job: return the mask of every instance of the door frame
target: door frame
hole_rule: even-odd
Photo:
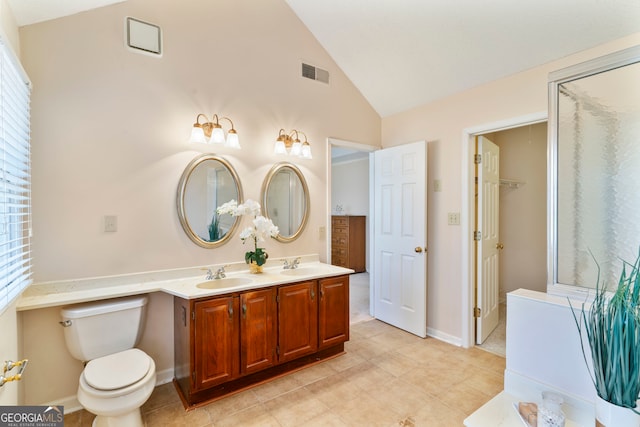
[[[475,251],[473,232],[475,228],[476,213],[474,206],[475,189],[473,183],[475,172],[474,156],[475,152],[475,136],[548,121],[548,111],[539,112],[470,127],[462,129],[461,158],[462,163],[461,172],[461,217],[467,221],[461,221],[462,273],[461,293],[462,297],[461,303],[462,311],[462,345],[466,348],[473,347],[475,343],[475,319],[473,315],[475,304],[475,271],[474,267]],[[547,140],[547,154],[549,145]]]

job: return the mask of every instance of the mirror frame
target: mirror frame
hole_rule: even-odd
[[[283,236],[279,234],[274,238],[278,241],[285,243],[291,242],[297,239],[301,234],[307,224],[310,212],[310,199],[308,186],[303,174],[294,164],[287,162],[281,162],[275,164],[268,173],[263,182],[261,193],[263,215],[268,218],[268,210],[267,191],[275,175],[283,169],[290,169],[296,174],[300,181],[303,188],[305,200],[305,211],[300,225],[294,234],[290,236]]]
[[[198,156],[189,163],[184,170],[179,182],[176,201],[179,220],[185,232],[190,239],[199,246],[208,249],[215,248],[225,243],[229,240],[239,225],[240,221],[240,217],[236,217],[235,221],[227,233],[220,239],[214,242],[205,241],[192,230],[187,219],[186,214],[184,200],[186,189],[189,179],[196,168],[203,163],[210,160],[214,160],[219,162],[226,167],[235,183],[238,191],[238,204],[243,203],[243,192],[239,177],[231,164],[225,159],[214,154],[209,154],[205,153]]]
[[[549,73],[548,80],[548,176],[547,183],[548,189],[547,212],[547,293],[584,298],[592,289],[577,285],[558,283],[558,255],[557,251],[558,225],[558,205],[557,201],[558,193],[558,108],[559,86],[565,83],[625,66],[640,62],[640,47],[635,46]]]

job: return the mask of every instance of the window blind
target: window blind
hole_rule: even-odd
[[[22,69],[12,51],[0,39],[0,313],[32,282],[31,255],[31,175],[30,152],[30,86]]]

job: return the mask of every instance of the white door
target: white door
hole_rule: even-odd
[[[499,252],[502,246],[499,242],[499,148],[487,138],[477,136],[477,153],[481,153],[480,163],[477,162],[477,180],[478,184],[477,205],[477,229],[480,233],[479,240],[476,236],[477,269],[476,274],[477,291],[476,312],[476,343],[481,344],[497,326],[499,319]]]
[[[373,284],[374,317],[421,337],[426,337],[426,278],[427,268],[426,239],[426,142],[422,141],[377,151],[373,153],[373,228],[373,275],[371,280]]]

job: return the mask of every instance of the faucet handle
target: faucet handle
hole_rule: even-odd
[[[288,260],[285,259],[283,265],[283,269],[289,269],[290,267],[289,262],[288,264]]]

